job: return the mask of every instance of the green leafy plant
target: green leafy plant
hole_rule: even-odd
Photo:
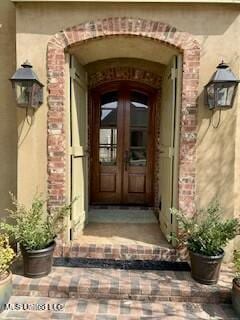
[[[57,234],[61,233],[66,227],[66,221],[65,217],[69,215],[73,202],[68,205],[64,205],[61,207],[51,211],[50,214],[46,209],[46,201],[40,196],[35,196],[29,209],[24,205],[18,203],[15,197],[11,194],[13,209],[7,210],[12,221],[12,224],[4,222],[0,223],[0,229],[16,240],[23,247],[28,250],[36,250],[45,248],[53,242]]]
[[[235,250],[234,253],[234,261],[233,259],[236,275],[237,276],[235,276],[237,280],[239,287],[240,285],[240,250]]]
[[[179,224],[179,231],[177,235],[174,235],[174,239],[181,245],[187,246],[188,249],[195,253],[202,254],[208,256],[214,256],[222,253],[224,248],[228,242],[236,236],[239,232],[239,223],[237,219],[223,219],[222,212],[218,201],[214,201],[209,204],[207,208],[198,210],[193,217],[187,217],[187,215],[180,211],[174,208],[170,209],[172,214],[175,216]]]
[[[5,234],[1,234],[0,237],[0,279],[5,276],[3,275],[8,271],[11,264],[12,263],[15,256],[15,254],[14,250],[10,247],[9,242],[8,236]]]

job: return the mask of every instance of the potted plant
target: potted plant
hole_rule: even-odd
[[[63,206],[60,208],[53,210],[49,213],[46,209],[46,201],[39,196],[36,196],[33,200],[30,208],[18,203],[13,195],[12,196],[13,209],[8,210],[12,223],[8,223],[4,222],[0,223],[0,228],[19,243],[23,258],[24,268],[24,275],[30,277],[43,277],[51,272],[54,248],[56,244],[55,241],[56,236],[64,230],[66,226],[65,220],[64,218],[69,214],[72,204]]]
[[[236,236],[239,232],[239,223],[237,219],[223,219],[221,210],[218,202],[214,201],[209,204],[207,208],[198,210],[193,217],[187,217],[187,215],[176,209],[171,209],[171,213],[175,215],[178,222],[178,228],[179,226],[178,234],[174,236],[175,240],[181,245],[186,246],[189,252],[191,267],[191,272],[193,279],[203,284],[216,284],[219,278],[219,275],[221,263],[224,256],[224,248],[228,242]]]
[[[10,247],[9,242],[8,236],[4,234],[1,234],[0,237],[0,311],[3,311],[4,303],[5,305],[8,301],[11,295],[12,291],[12,274],[10,270],[9,269],[12,262],[15,256],[14,250]]]
[[[234,253],[234,263],[236,274],[233,280],[232,293],[232,302],[233,308],[239,317],[240,315],[240,250],[235,250]]]

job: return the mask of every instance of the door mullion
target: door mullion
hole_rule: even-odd
[[[127,204],[128,200],[128,169],[129,165],[127,163],[127,168],[125,163],[126,159],[125,158],[126,152],[128,152],[128,159],[129,157],[129,145],[130,125],[130,91],[128,87],[125,87],[124,94],[124,100],[123,98],[124,103],[123,107],[124,111],[123,124],[123,152],[124,158],[123,156],[122,175],[122,202]]]
[[[117,190],[119,201],[120,204],[122,200],[122,153],[122,149],[123,141],[122,143],[123,135],[122,127],[123,115],[123,101],[121,89],[120,87],[118,90],[119,97],[118,95],[118,102],[117,121]]]

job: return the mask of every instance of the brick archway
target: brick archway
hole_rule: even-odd
[[[65,94],[64,90],[65,82],[65,49],[72,45],[76,45],[92,39],[98,39],[116,36],[133,36],[152,39],[153,41],[157,41],[161,44],[177,48],[183,55],[182,106],[181,104],[180,136],[179,179],[179,208],[190,214],[194,212],[195,208],[194,200],[195,198],[195,147],[196,143],[197,107],[197,102],[200,56],[200,47],[190,34],[176,30],[176,28],[164,23],[142,19],[121,17],[116,17],[87,22],[66,29],[54,35],[48,43],[47,52],[48,88],[49,93],[48,98],[48,133],[47,137],[48,159],[48,179],[49,207],[61,206],[66,200],[66,141],[64,124],[65,110]]]
[[[102,70],[92,74],[88,77],[88,84],[90,88],[109,82],[113,81],[122,80],[127,80],[140,82],[145,84],[156,89],[160,89],[161,87],[162,77],[157,74],[144,69],[145,68],[127,67],[112,67],[110,68],[106,68]]]

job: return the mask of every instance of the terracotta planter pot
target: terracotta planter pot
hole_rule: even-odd
[[[24,268],[24,275],[28,277],[35,278],[37,278],[42,277],[47,275],[51,272],[53,260],[53,254],[56,244],[54,240],[48,247],[43,249],[37,250],[27,250],[21,246],[21,250],[23,258]]]
[[[222,252],[222,254],[215,256],[206,256],[201,254],[195,253],[189,250],[190,259],[191,263],[191,272],[193,279],[200,283],[208,285],[215,284],[218,282],[221,264],[222,260],[224,256],[224,252]]]
[[[233,308],[237,315],[240,317],[240,283],[239,279],[234,278],[233,280],[232,295],[232,302]]]
[[[0,280],[0,312],[2,312],[4,307],[4,304],[8,303],[9,300],[11,296],[12,292],[12,273],[9,271],[4,279]]]

